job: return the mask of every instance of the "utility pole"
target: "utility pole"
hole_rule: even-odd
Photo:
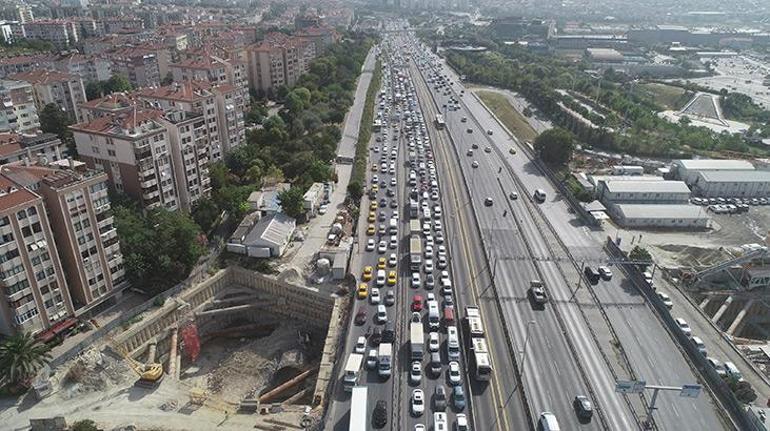
[[[654,424],[652,414],[657,409],[656,402],[660,391],[674,391],[679,392],[679,396],[685,398],[697,398],[702,390],[702,386],[698,384],[687,384],[680,386],[647,385],[644,380],[638,380],[636,381],[616,381],[615,392],[625,394],[641,394],[647,389],[653,390],[653,394],[647,407],[647,411],[646,416],[642,424],[645,429],[651,429]]]

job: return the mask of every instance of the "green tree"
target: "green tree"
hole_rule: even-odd
[[[548,130],[542,133],[535,139],[534,148],[542,160],[551,165],[562,166],[567,164],[571,158],[574,147],[574,138],[571,132],[564,129],[556,127]]]
[[[99,431],[99,429],[93,420],[86,419],[82,420],[76,422],[72,424],[71,431]]]
[[[93,100],[104,96],[104,88],[102,83],[98,81],[88,81],[85,88],[86,96],[87,100]]]
[[[191,212],[194,221],[198,224],[203,232],[209,232],[213,226],[220,213],[219,209],[212,199],[208,198],[204,198],[196,202]]]
[[[755,401],[758,397],[755,391],[751,386],[750,383],[744,380],[738,381],[732,378],[728,383],[731,389],[735,395],[738,400],[744,403],[749,404]]]
[[[629,255],[629,259],[633,261],[652,262],[652,257],[650,253],[646,249],[642,247],[637,245],[631,251]]]
[[[110,93],[121,92],[130,92],[133,88],[129,80],[124,76],[116,74],[111,77],[106,83],[106,86]]]
[[[37,340],[29,333],[22,333],[7,338],[0,346],[0,370],[2,370],[2,375],[7,376],[12,383],[26,385],[35,374],[39,370],[50,362],[51,356],[49,347]]]
[[[48,103],[39,114],[39,119],[41,126],[41,130],[46,133],[52,133],[57,135],[63,142],[68,143],[72,140],[72,132],[68,127],[71,123],[71,121],[64,111],[57,105],[53,103]]]
[[[350,181],[347,187],[347,191],[348,195],[353,202],[360,202],[363,195],[363,188],[360,182],[356,181]]]
[[[167,86],[173,83],[173,76],[171,72],[167,72],[167,74],[163,78],[161,81],[161,85],[163,86]]]
[[[298,187],[293,186],[290,188],[280,193],[278,196],[284,213],[290,217],[299,218],[304,212],[304,190]]]

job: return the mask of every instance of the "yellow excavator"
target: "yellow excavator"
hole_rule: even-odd
[[[155,363],[145,364],[138,361],[133,358],[123,349],[117,346],[113,342],[112,346],[114,350],[121,354],[121,355],[133,370],[139,377],[134,386],[148,388],[156,388],[161,382],[164,376],[162,363]]]

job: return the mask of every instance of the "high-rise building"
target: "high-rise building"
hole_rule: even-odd
[[[80,76],[62,72],[45,70],[37,70],[13,75],[8,78],[15,80],[27,82],[33,86],[33,94],[38,112],[42,111],[46,105],[53,104],[57,106],[73,121],[78,122],[81,120],[78,105],[86,101],[85,91],[82,78]]]
[[[19,185],[4,175],[0,175],[0,289],[2,296],[0,303],[0,332],[7,335],[23,332],[38,332],[51,326],[64,317],[74,314],[74,307],[67,289],[61,262],[57,252],[54,237],[48,219],[43,197]]]
[[[79,315],[98,306],[117,294],[127,285],[123,260],[107,192],[107,174],[88,169],[83,162],[65,159],[46,165],[31,165],[21,162],[3,166],[0,173],[18,185],[35,191],[44,201],[57,250],[63,264],[67,288],[72,299],[75,314]]]
[[[134,88],[140,88],[160,85],[161,78],[158,60],[154,53],[145,49],[137,48],[123,48],[107,54],[107,57],[111,60],[113,73],[127,78]]]
[[[136,199],[142,207],[148,209],[161,207],[170,210],[179,209],[179,195],[174,175],[172,148],[168,131],[158,119],[164,115],[163,111],[134,107],[129,110],[97,118],[89,122],[71,126],[79,157],[90,168],[105,172],[108,176],[111,187]]]
[[[10,163],[24,160],[46,164],[52,161],[60,160],[67,157],[68,150],[66,145],[59,139],[57,135],[50,133],[44,133],[37,135],[24,135],[13,133],[0,133],[0,165],[4,165]]]
[[[0,131],[8,131],[25,134],[34,134],[39,132],[40,126],[37,110],[35,104],[34,93],[32,85],[26,82],[10,80],[0,80],[0,99],[2,97],[3,107],[0,111]]]
[[[77,23],[73,21],[61,20],[35,20],[23,24],[24,32],[27,39],[40,40],[51,42],[56,48],[61,50],[71,48],[79,41],[80,37]]]

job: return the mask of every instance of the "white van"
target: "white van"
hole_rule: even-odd
[[[434,424],[433,431],[448,431],[448,427],[447,414],[443,412],[434,412]]]
[[[384,286],[386,282],[386,271],[383,269],[379,269],[377,272],[376,281],[376,285],[379,286]]]
[[[727,376],[729,376],[737,381],[741,381],[743,380],[742,375],[740,371],[735,365],[734,363],[727,361],[725,361],[723,365]]]
[[[707,356],[707,352],[706,347],[703,341],[699,337],[695,336],[694,335],[691,339],[692,342],[700,353],[703,354],[704,357]]]
[[[455,326],[447,326],[447,354],[451,362],[459,360],[460,356],[460,345],[457,327]]]
[[[560,427],[558,421],[556,417],[553,413],[549,412],[541,412],[538,424],[538,429],[544,431],[560,431]]]
[[[434,300],[430,300],[428,303],[428,318],[429,328],[433,329],[437,329],[439,327],[440,321],[438,302]]]
[[[534,192],[533,196],[536,201],[540,202],[544,202],[546,198],[546,192],[541,189],[536,189]]]

